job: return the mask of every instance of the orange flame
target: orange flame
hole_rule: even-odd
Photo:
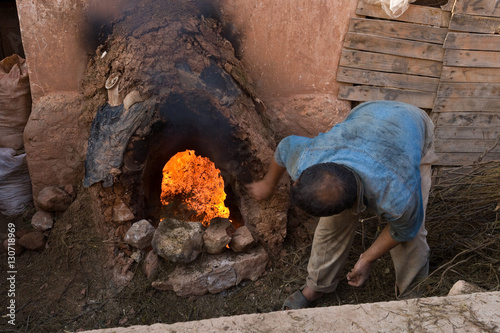
[[[219,170],[214,166],[216,165],[207,158],[197,156],[193,150],[186,150],[175,155],[164,165],[163,172],[161,201],[164,206],[171,204],[170,203],[177,202],[178,209],[184,212],[188,211],[190,220],[202,222],[206,226],[209,224],[210,220],[216,217],[229,218],[229,209],[223,204],[226,197],[224,190],[224,183]]]

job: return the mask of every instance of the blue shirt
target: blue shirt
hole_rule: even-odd
[[[356,174],[363,185],[365,201],[368,209],[375,213],[390,224],[390,234],[393,239],[400,242],[410,241],[415,237],[422,223],[424,215],[421,190],[420,172],[419,168],[421,159],[428,145],[430,119],[423,110],[405,103],[390,101],[374,101],[361,104],[352,110],[344,121],[336,125],[329,131],[314,138],[291,136],[284,138],[279,144],[274,156],[277,164],[286,168],[292,179],[297,180],[302,172],[310,166],[321,163],[332,162],[346,166]]]

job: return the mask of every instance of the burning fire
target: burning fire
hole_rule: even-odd
[[[165,164],[163,171],[161,201],[164,206],[171,204],[175,206],[175,214],[180,214],[192,221],[198,221],[207,226],[212,218],[218,217],[229,218],[229,209],[223,204],[226,197],[224,190],[224,183],[219,170],[215,166],[208,158],[197,156],[193,150],[186,150],[175,155]]]

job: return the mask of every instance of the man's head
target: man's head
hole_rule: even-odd
[[[355,176],[353,172],[344,166],[334,163],[321,163],[310,167],[302,172],[299,178],[292,187],[291,192],[291,197],[292,203],[301,209],[314,216],[329,216],[337,214],[353,206],[357,196],[357,185]]]

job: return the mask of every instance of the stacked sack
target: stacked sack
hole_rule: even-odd
[[[0,213],[7,216],[17,215],[23,212],[28,204],[32,201],[32,193],[31,182],[26,160],[26,155],[24,151],[23,132],[31,111],[31,97],[26,60],[15,54],[0,61]]]

